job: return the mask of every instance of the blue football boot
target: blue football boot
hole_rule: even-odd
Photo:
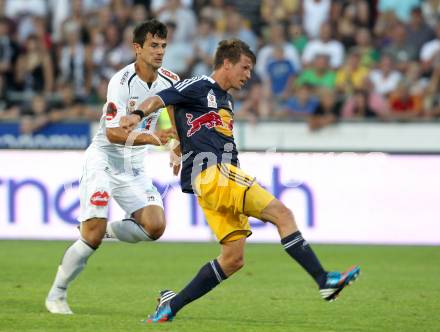
[[[324,287],[320,289],[320,293],[323,299],[330,302],[335,300],[339,294],[345,287],[349,285],[357,279],[360,273],[360,266],[353,266],[343,273],[337,272],[329,272],[327,275],[327,279]]]
[[[170,322],[174,319],[174,315],[171,310],[170,306],[170,302],[172,298],[177,294],[170,290],[162,290],[158,299],[158,304],[154,313],[148,316],[144,323],[157,323]]]

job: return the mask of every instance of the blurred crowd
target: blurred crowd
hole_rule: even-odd
[[[233,37],[246,41],[258,56],[253,76],[243,90],[233,92],[236,99],[236,118],[257,122],[263,120],[308,121],[310,128],[315,130],[341,120],[374,119],[384,121],[433,121],[440,118],[440,0],[222,0],[0,0],[0,121],[22,121],[22,132],[31,133],[51,122],[70,120],[90,121],[99,119],[102,105],[105,101],[108,81],[114,73],[135,59],[132,49],[132,32],[135,25],[153,16],[168,25],[169,41],[163,66],[185,78],[193,75],[210,74],[213,55],[219,40]]]

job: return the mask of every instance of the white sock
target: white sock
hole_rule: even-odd
[[[110,237],[119,239],[120,241],[132,243],[136,243],[142,241],[152,241],[148,234],[141,225],[137,224],[133,219],[123,219],[123,220],[108,222],[106,231]]]
[[[66,294],[67,288],[71,281],[73,281],[84,268],[89,257],[96,251],[83,241],[85,240],[79,239],[70,246],[66,251],[63,257],[61,264],[58,268],[56,276],[48,296],[49,299],[65,298]]]

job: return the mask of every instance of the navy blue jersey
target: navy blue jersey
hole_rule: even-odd
[[[183,158],[183,162],[181,174],[181,184],[183,192],[193,193],[192,183],[191,179],[195,179],[196,175],[209,166],[222,162],[238,165],[237,151],[233,135],[233,98],[210,77],[206,76],[201,76],[179,82],[174,86],[161,91],[157,94],[163,101],[165,105],[174,105],[176,127],[180,141]]]

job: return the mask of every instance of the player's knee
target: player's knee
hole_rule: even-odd
[[[92,247],[96,249],[100,246],[102,242],[102,238],[98,237],[97,237],[90,239],[86,239],[86,242]]]
[[[290,232],[295,231],[297,230],[297,226],[295,220],[293,212],[283,204],[281,204],[279,209],[277,213],[277,222],[276,224],[279,229],[287,230]]]
[[[147,233],[151,240],[155,241],[156,240],[160,238],[163,234],[165,230],[165,223],[156,223],[154,224],[146,226],[148,227],[143,226],[143,227]]]
[[[165,217],[162,210],[161,213],[147,213],[143,210],[143,214],[138,218],[138,222],[148,235],[149,238],[154,241],[160,238],[163,234],[165,230],[166,224]]]
[[[97,248],[101,245],[104,234],[102,234],[99,232],[83,232],[82,237],[85,241],[87,244],[96,249]]]
[[[94,230],[84,231],[82,232],[82,236],[85,241],[91,246],[94,248],[98,248],[101,244],[103,238],[105,234],[105,230],[103,233],[100,229],[92,229]]]
[[[278,218],[280,221],[284,221],[289,222],[294,221],[294,216],[292,211],[283,204],[282,204],[279,209],[278,212]]]
[[[293,214],[291,210],[283,203],[282,202],[277,200],[272,209],[271,213],[272,213],[277,224],[284,221],[290,222],[289,221],[293,220]]]
[[[105,234],[106,228],[106,221],[103,219],[92,219],[87,221],[82,224],[81,231],[81,236],[88,244],[94,248],[98,248],[102,242],[102,240]]]

